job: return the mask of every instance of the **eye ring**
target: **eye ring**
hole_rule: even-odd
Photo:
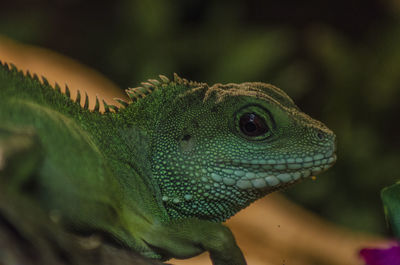
[[[267,123],[263,117],[255,113],[250,112],[252,113],[245,113],[240,116],[239,121],[239,127],[242,133],[247,136],[250,137],[258,137],[262,136],[266,134],[270,131],[269,127]]]
[[[241,107],[234,115],[235,122],[232,128],[238,136],[245,139],[249,141],[259,141],[272,140],[274,132],[276,128],[276,124],[273,116],[270,111],[263,106],[258,104],[248,104]]]

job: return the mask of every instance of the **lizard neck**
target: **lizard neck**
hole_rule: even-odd
[[[133,106],[126,110],[123,109],[116,113],[112,112],[95,115],[89,119],[84,119],[82,126],[84,126],[90,131],[94,141],[103,155],[107,165],[112,173],[113,177],[119,181],[124,200],[124,204],[127,211],[138,212],[137,204],[146,205],[146,207],[140,207],[141,211],[140,215],[153,219],[156,215],[160,220],[165,219],[167,215],[161,206],[162,205],[160,192],[157,185],[154,181],[151,170],[151,139],[152,129],[148,125],[154,117],[146,116],[138,110],[133,110]],[[139,117],[147,117],[147,119],[142,119]],[[153,194],[156,196],[148,196],[148,194]]]

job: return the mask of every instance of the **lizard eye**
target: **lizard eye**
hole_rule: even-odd
[[[261,117],[254,113],[244,113],[240,118],[239,123],[240,131],[247,136],[253,137],[260,136],[266,134],[269,130],[269,128],[265,120]]]
[[[273,136],[273,132],[275,127],[275,123],[273,118],[270,112],[265,108],[259,105],[247,105],[239,109],[235,114],[235,130],[239,135],[241,137],[251,141],[262,141]]]

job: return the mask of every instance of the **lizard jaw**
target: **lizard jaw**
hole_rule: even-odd
[[[233,167],[221,170],[225,173],[223,177],[215,173],[211,173],[211,178],[217,182],[222,182],[226,185],[230,186],[234,185],[241,190],[252,190],[257,189],[264,190],[275,189],[282,186],[293,183],[301,179],[317,175],[331,167],[336,162],[336,154],[331,153],[324,156],[320,154],[314,155],[311,159],[308,157],[304,158],[275,160],[271,159],[267,160],[254,160],[250,161],[242,160],[234,160],[230,163]],[[235,167],[240,169],[234,169]]]

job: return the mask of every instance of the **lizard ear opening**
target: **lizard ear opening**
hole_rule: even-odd
[[[191,135],[187,134],[186,134],[181,138],[180,145],[181,151],[185,153],[189,153],[193,150],[195,146],[195,142]]]
[[[182,138],[183,141],[187,141],[190,140],[191,136],[189,134],[185,134]]]

